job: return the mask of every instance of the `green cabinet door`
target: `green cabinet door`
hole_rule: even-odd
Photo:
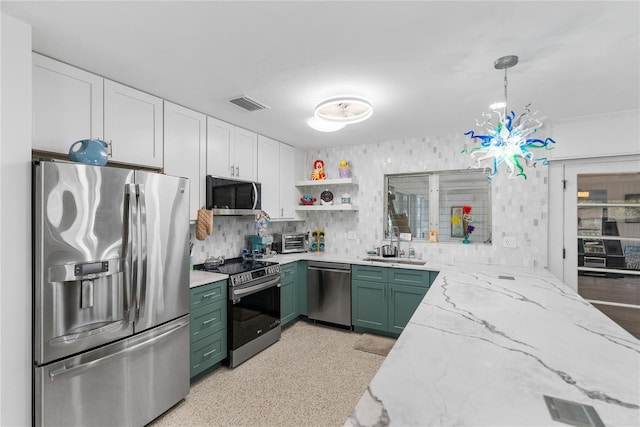
[[[295,263],[281,265],[281,325],[284,326],[298,317],[297,309],[296,286],[297,268]]]
[[[424,287],[401,285],[394,284],[389,286],[389,331],[400,334],[417,308],[427,292],[428,288]]]
[[[385,331],[388,329],[388,313],[386,296],[387,290],[387,284],[376,282],[357,280],[352,280],[352,325],[370,329]]]
[[[307,300],[307,269],[308,265],[307,261],[298,261],[297,264],[296,290],[297,302],[297,310],[298,314],[306,316],[308,315]]]

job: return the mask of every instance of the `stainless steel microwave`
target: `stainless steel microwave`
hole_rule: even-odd
[[[206,180],[206,208],[213,211],[213,215],[256,215],[261,213],[261,184],[257,182],[234,180],[207,175]]]
[[[284,233],[280,234],[276,233],[273,237],[272,250],[273,250],[279,253],[287,253],[304,252],[308,251],[309,244],[308,233]]]

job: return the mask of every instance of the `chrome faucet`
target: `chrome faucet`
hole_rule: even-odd
[[[396,242],[394,254],[395,257],[400,257],[400,236],[399,229],[397,226],[393,226],[392,231],[393,231]]]

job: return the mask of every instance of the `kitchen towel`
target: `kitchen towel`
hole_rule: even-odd
[[[200,209],[198,211],[196,227],[196,238],[199,240],[205,240],[207,236],[212,234],[213,228],[213,214],[212,210]]]

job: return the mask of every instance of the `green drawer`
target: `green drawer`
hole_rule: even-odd
[[[352,267],[352,280],[360,280],[364,281],[373,282],[387,283],[388,279],[388,268],[362,265],[354,264]]]
[[[221,280],[209,284],[196,287],[190,289],[190,311],[214,302],[222,300],[226,300],[227,292],[227,280]]]
[[[191,311],[190,314],[190,340],[192,343],[219,331],[226,328],[227,322],[227,301],[225,300],[215,302]]]
[[[190,377],[192,378],[219,362],[223,361],[227,356],[227,330],[225,329],[203,339],[191,344],[190,355]]]
[[[430,275],[431,271],[392,268],[389,273],[389,284],[398,284],[425,287],[429,287],[431,283]]]
[[[297,269],[296,268],[296,263],[289,263],[291,264],[282,265],[280,269],[281,277],[281,281],[283,284],[287,284],[295,282],[296,278]]]

